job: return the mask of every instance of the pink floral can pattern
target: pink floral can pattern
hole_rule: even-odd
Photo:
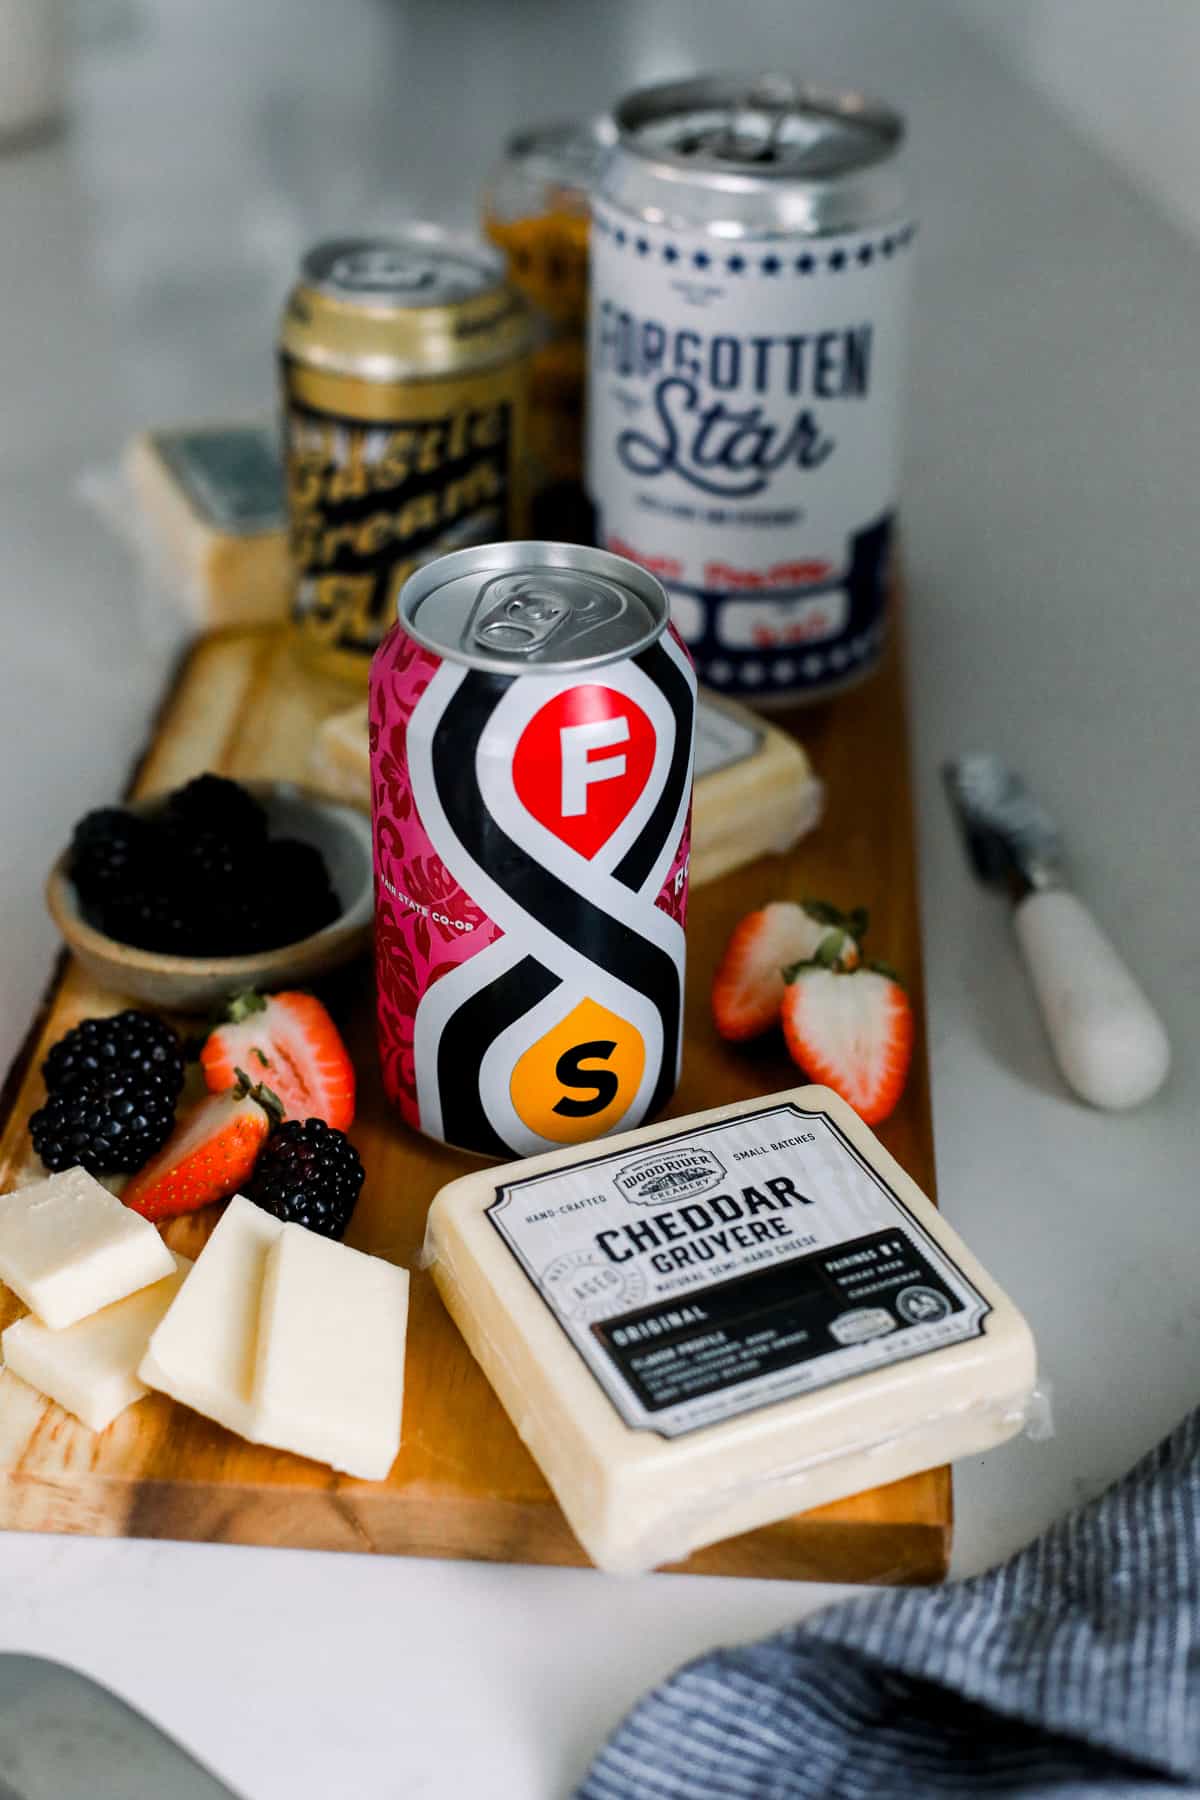
[[[611,553],[572,546],[523,542],[470,548],[418,569],[400,594],[399,618],[374,655],[370,687],[379,1043],[386,1094],[411,1126],[456,1146],[505,1159],[572,1144],[642,1123],[675,1091],[681,1054],[690,814],[694,749],[695,679],[687,652],[667,621],[667,597],[653,576]]]

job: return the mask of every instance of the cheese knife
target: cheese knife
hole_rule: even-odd
[[[1014,926],[1054,1056],[1066,1081],[1083,1100],[1105,1110],[1124,1110],[1143,1104],[1161,1087],[1169,1068],[1170,1050],[1163,1023],[1118,952],[1084,903],[1066,885],[1062,844],[1057,825],[1004,760],[991,753],[975,753],[947,763],[943,776],[978,879],[1007,891],[1014,902]]]

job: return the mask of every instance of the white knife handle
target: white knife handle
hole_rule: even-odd
[[[1055,889],[1032,892],[1019,903],[1014,914],[1016,933],[1030,973],[1054,1055],[1067,1082],[1084,1100],[1103,1109],[1118,1110],[1139,1106],[1159,1089],[1169,1068],[1170,1052],[1164,1025],[1109,939],[1080,900],[1069,891]]]

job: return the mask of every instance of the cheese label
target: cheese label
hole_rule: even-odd
[[[216,529],[235,535],[277,531],[285,526],[283,471],[274,435],[262,427],[234,426],[193,431],[160,432],[153,438],[158,451],[199,512]]]
[[[787,1102],[632,1149],[594,1156],[498,1187],[488,1217],[626,1424],[670,1438],[980,1335],[991,1306],[828,1115]]]
[[[765,741],[765,731],[707,705],[700,699],[697,704],[696,725],[695,780],[748,760],[760,751]]]

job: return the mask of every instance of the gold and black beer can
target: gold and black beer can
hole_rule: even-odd
[[[487,247],[458,240],[434,226],[415,223],[386,238],[354,238],[321,243],[306,255],[283,316],[280,341],[285,467],[294,586],[293,619],[302,655],[323,671],[366,684],[370,657],[395,616],[397,593],[415,568],[454,549],[527,535],[528,366],[536,328],[525,299],[508,283],[501,259]]]

